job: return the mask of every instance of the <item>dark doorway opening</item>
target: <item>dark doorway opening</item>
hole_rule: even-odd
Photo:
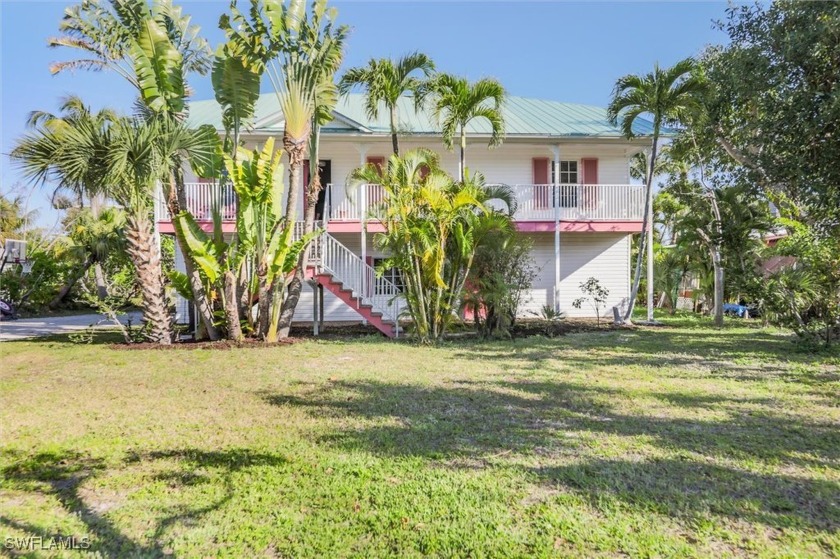
[[[315,220],[318,221],[326,219],[327,203],[326,205],[328,185],[332,183],[331,174],[331,160],[319,160],[319,169],[321,188],[319,192],[315,208]],[[304,160],[304,191],[307,191],[310,181],[310,165],[309,160]]]

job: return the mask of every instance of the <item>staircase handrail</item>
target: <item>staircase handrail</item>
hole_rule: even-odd
[[[317,239],[317,250],[319,257],[318,266],[324,271],[330,274],[347,288],[352,290],[354,295],[364,304],[370,305],[374,311],[381,313],[384,319],[392,321],[398,331],[398,322],[400,315],[400,299],[402,292],[392,281],[382,276],[377,276],[376,270],[334,237],[325,231]]]

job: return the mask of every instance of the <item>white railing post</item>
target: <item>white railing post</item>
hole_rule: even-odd
[[[332,194],[333,186],[331,183],[327,185],[326,201],[325,202],[326,206],[326,210],[324,212],[324,219],[327,224],[332,218],[332,214],[333,210],[332,205]]]

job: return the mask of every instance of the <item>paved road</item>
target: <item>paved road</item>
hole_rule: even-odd
[[[70,333],[83,330],[92,325],[101,321],[106,317],[98,314],[79,315],[37,318],[30,318],[0,322],[0,342],[18,340],[35,337],[56,334]],[[139,325],[141,316],[140,312],[133,312],[121,316],[121,321],[125,323],[130,316],[133,325]],[[101,328],[114,327],[109,321],[105,320],[96,327]]]

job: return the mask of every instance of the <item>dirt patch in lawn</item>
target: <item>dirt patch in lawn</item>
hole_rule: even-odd
[[[314,336],[311,324],[292,327],[290,337],[273,343],[268,343],[252,338],[247,338],[239,343],[229,340],[207,341],[184,340],[168,345],[163,345],[147,342],[129,344],[117,343],[109,345],[114,350],[165,350],[178,349],[201,350],[225,350],[274,347],[290,345],[304,341],[316,339],[327,340],[346,340],[367,336],[383,336],[374,326],[358,323],[327,323],[318,336]],[[594,319],[576,319],[557,321],[550,321],[539,319],[526,319],[518,321],[510,331],[511,338],[526,338],[534,336],[540,336],[552,338],[574,333],[595,332],[606,332],[618,329],[632,328],[632,326],[620,326],[603,322],[599,326]],[[456,328],[447,336],[452,339],[459,338],[472,338],[479,334],[472,329],[470,324],[464,324]]]
[[[240,342],[229,340],[208,341],[204,340],[198,341],[186,339],[169,345],[161,345],[149,342],[142,342],[130,344],[122,343],[110,344],[110,348],[120,350],[166,350],[177,349],[200,350],[225,350],[287,346],[307,340],[318,339],[334,340],[339,339],[349,339],[373,335],[382,335],[374,326],[357,323],[332,323],[325,326],[317,337],[313,334],[312,326],[294,326],[290,332],[290,337],[271,343],[267,343],[254,338],[247,338]]]
[[[550,321],[538,319],[518,320],[510,332],[513,338],[524,338],[534,336],[556,337],[574,333],[593,332],[605,332],[620,329],[628,329],[634,326],[616,325],[611,322],[601,321],[600,326],[595,319],[569,319],[558,321]]]
[[[228,350],[246,348],[256,348],[275,347],[289,345],[302,341],[300,338],[287,338],[270,344],[254,339],[246,339],[241,342],[237,342],[230,340],[206,341],[200,341],[186,340],[167,345],[162,345],[150,342],[142,342],[129,344],[123,343],[116,343],[109,346],[111,349],[122,350],[171,350],[175,349],[180,350],[184,349],[191,350]]]

